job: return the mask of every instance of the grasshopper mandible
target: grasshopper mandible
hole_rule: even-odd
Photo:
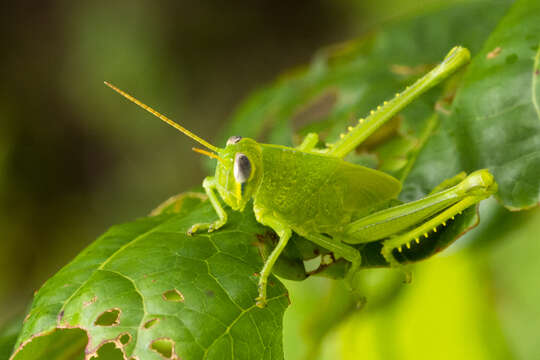
[[[452,49],[440,64],[413,84],[361,120],[336,142],[321,149],[316,147],[319,139],[316,133],[309,133],[300,145],[295,148],[277,145],[261,144],[252,139],[233,136],[229,138],[224,148],[216,147],[109,83],[104,83],[125,97],[206,147],[209,151],[194,148],[194,150],[217,160],[215,175],[204,178],[203,187],[218,216],[215,222],[194,224],[187,234],[205,230],[212,232],[227,224],[227,215],[217,195],[235,211],[242,211],[253,198],[253,209],[258,222],[273,229],[279,237],[279,241],[267,259],[260,273],[257,302],[260,307],[265,306],[267,281],[273,266],[294,232],[351,263],[346,278],[351,285],[362,260],[360,253],[353,245],[377,241],[383,241],[381,253],[391,266],[400,266],[392,252],[420,239],[462,211],[495,193],[497,185],[488,170],[481,170],[450,180],[451,185],[418,200],[388,208],[389,201],[396,198],[402,189],[400,181],[383,172],[344,161],[344,157],[418,96],[442,81],[470,60],[470,52],[459,46]]]

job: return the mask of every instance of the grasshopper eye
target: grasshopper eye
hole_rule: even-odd
[[[239,136],[234,135],[236,136],[231,136],[227,141],[226,145],[229,145],[238,143],[242,138],[243,137]]]
[[[237,153],[235,157],[234,168],[234,176],[236,181],[241,184],[246,182],[249,178],[251,174],[252,168],[251,164],[247,156],[241,153]]]

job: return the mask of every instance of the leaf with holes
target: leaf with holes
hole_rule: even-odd
[[[480,168],[490,168],[499,185],[499,196],[505,206],[514,209],[521,209],[536,205],[540,199],[540,2],[536,0],[520,0],[514,4],[489,38],[482,49],[473,59],[451,109],[451,115],[444,119],[438,132],[428,143],[418,158],[417,165],[408,180],[406,187],[411,193],[422,193],[446,176],[461,170],[469,171]]]
[[[38,292],[19,338],[13,359],[63,359],[68,357],[91,359],[112,354],[128,359],[193,359],[230,357],[240,359],[266,358],[279,359],[283,357],[281,335],[283,313],[288,304],[286,289],[274,278],[269,290],[269,306],[264,309],[256,308],[257,284],[256,272],[260,270],[262,263],[257,244],[257,234],[265,233],[265,229],[255,221],[252,212],[233,213],[226,231],[189,237],[185,233],[193,222],[215,217],[211,205],[193,203],[179,213],[169,212],[114,227],[47,282]]]

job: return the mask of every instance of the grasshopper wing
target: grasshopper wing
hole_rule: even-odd
[[[374,208],[378,205],[389,200],[397,197],[401,190],[401,183],[393,177],[383,172],[362,166],[353,164],[341,160],[338,170],[334,173],[332,181],[334,188],[339,189],[337,192],[343,194],[343,209],[346,211],[356,211]]]
[[[273,145],[263,146],[264,176],[255,200],[256,206],[273,212],[295,229],[332,234],[340,233],[356,213],[364,213],[397,196],[401,189],[401,183],[396,179],[382,172],[346,162],[338,157],[304,152],[294,149]]]

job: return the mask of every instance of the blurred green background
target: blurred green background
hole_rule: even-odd
[[[205,174],[200,157],[189,150],[193,142],[123,100],[102,84],[109,80],[210,141],[215,140],[237,104],[252,91],[276,78],[281,73],[308,62],[319,48],[370,33],[386,23],[449,5],[447,1],[348,0],[328,1],[167,1],[145,2],[137,0],[112,2],[9,2],[3,5],[0,24],[2,44],[0,96],[0,223],[3,235],[0,244],[0,327],[25,311],[35,290],[109,226],[143,216],[167,197],[200,184]],[[339,283],[312,278],[302,283],[290,283],[292,305],[285,315],[284,354],[290,360],[314,355],[314,345],[321,345],[320,358],[411,359],[429,358],[506,359],[539,359],[540,351],[537,341],[540,323],[540,290],[537,285],[540,267],[535,255],[539,253],[540,212],[508,213],[492,201],[482,206],[482,227],[461,240],[444,253],[415,267],[413,283],[405,286],[399,271],[377,270],[366,272],[365,286],[369,302],[364,312],[351,312]]]

